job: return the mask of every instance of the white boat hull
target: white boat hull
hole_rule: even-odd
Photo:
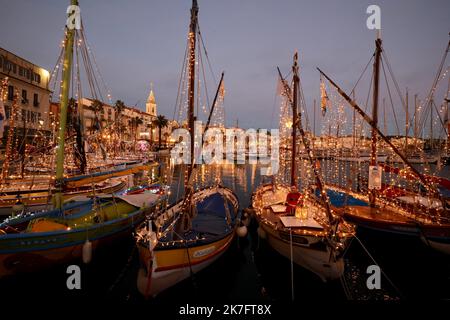
[[[309,244],[315,243],[321,241],[321,239],[316,237],[306,236],[304,237],[308,239],[308,245],[303,246],[295,243],[292,246],[292,258],[294,263],[315,274],[323,281],[332,280],[340,278],[344,271],[344,262],[342,258],[335,260],[327,245],[326,250],[319,250],[315,248],[311,248]],[[271,247],[285,257],[291,260],[291,253],[290,242],[285,240],[281,239],[277,232],[269,227],[265,226],[263,228],[266,233],[268,242]]]

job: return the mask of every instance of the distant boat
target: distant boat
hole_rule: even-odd
[[[124,163],[113,166],[87,174],[73,176],[65,178],[65,185],[63,197],[65,202],[75,197],[97,194],[108,194],[120,191],[127,187],[127,182],[122,177],[156,167],[157,163],[153,162],[149,163]],[[0,191],[0,216],[8,216],[12,214],[19,214],[43,210],[52,209],[52,193],[55,189],[53,185],[54,181],[48,179],[38,182],[33,178],[23,182],[18,182],[18,184],[22,184],[21,188],[17,188],[17,184],[14,183],[12,188],[3,187]]]
[[[408,162],[412,164],[436,164],[440,159],[439,155],[433,155],[427,154],[423,153],[425,154],[408,155],[407,158]],[[403,163],[403,162],[400,157],[393,155],[395,156],[393,156],[389,158],[389,162],[398,163]]]

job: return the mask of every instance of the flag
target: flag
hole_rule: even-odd
[[[326,91],[325,84],[321,78],[320,88],[321,94],[321,105],[322,115],[325,116],[325,114],[329,105],[329,99]]]

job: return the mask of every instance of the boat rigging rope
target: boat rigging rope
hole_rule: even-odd
[[[108,290],[109,293],[111,293],[123,279],[126,273],[130,267],[136,252],[137,246],[137,244],[134,244],[130,254],[127,260],[127,261],[115,280],[111,285]]]
[[[385,69],[383,58],[381,58],[381,64],[383,72],[387,90],[391,106],[391,110],[392,109],[395,122],[397,130],[397,134],[398,136],[400,135],[400,131],[398,122],[397,117],[394,106],[391,92],[386,74]],[[387,132],[384,133],[387,134]],[[402,101],[403,103],[403,100]]]
[[[292,232],[292,228],[288,228],[290,229],[290,252],[291,276],[291,299],[293,302],[295,298],[294,291],[294,272],[293,253],[293,245]]]
[[[202,35],[200,31],[200,26],[198,22],[197,21],[197,26],[199,38],[200,38],[201,42],[205,55],[206,58],[208,63],[209,68],[215,84],[217,84],[217,80],[213,71],[213,69],[208,55],[204,41]]]
[[[375,53],[373,53],[370,59],[363,70],[363,71],[356,82],[351,91],[350,94],[352,94],[354,93],[357,86],[364,75],[370,64],[374,58],[375,57]]]
[[[398,289],[387,275],[380,266],[375,260],[368,250],[364,245],[360,239],[355,234],[354,236],[360,244],[363,249],[367,254],[369,257],[373,262],[373,263],[379,267],[380,267],[380,270],[383,275],[388,281],[392,287],[396,290],[400,297],[401,298],[403,298],[403,295],[399,289]]]
[[[183,78],[185,78],[184,76],[187,58],[187,54],[189,45],[189,40],[187,40],[187,44],[185,48],[185,52],[183,57],[183,61],[181,69],[180,79],[179,80],[177,94],[176,101],[174,107],[174,113],[172,119],[172,120],[176,120],[175,117],[176,119],[177,110],[181,109],[181,105],[179,106],[181,103],[182,96],[182,92],[181,88],[183,87],[184,89],[184,83]]]

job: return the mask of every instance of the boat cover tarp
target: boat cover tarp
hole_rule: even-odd
[[[224,234],[228,232],[230,228],[227,222],[227,215],[224,202],[224,198],[220,193],[215,193],[203,200],[197,203],[197,213],[196,217],[192,221],[193,230],[197,232],[213,234],[217,235]],[[226,203],[228,206],[231,218],[234,219],[233,209],[232,205],[227,201]]]

